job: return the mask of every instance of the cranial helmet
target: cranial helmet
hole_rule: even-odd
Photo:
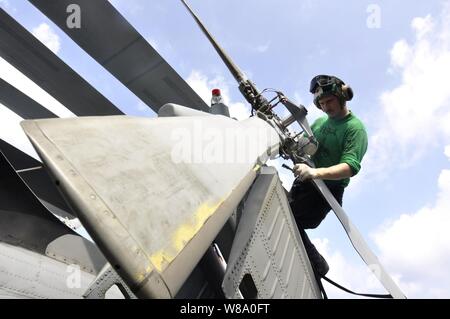
[[[310,87],[310,93],[314,94],[314,103],[320,110],[319,100],[324,97],[331,95],[335,95],[339,100],[342,106],[346,101],[350,101],[353,97],[353,92],[350,86],[347,86],[343,81],[338,78],[334,76],[324,75],[317,75],[311,80]]]

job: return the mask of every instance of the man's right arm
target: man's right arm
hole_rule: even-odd
[[[359,171],[361,167],[361,162],[367,150],[368,144],[368,138],[365,129],[353,129],[347,133],[345,138],[343,152],[340,160],[340,164],[346,163],[350,167],[352,171],[352,175],[349,177],[356,175]]]

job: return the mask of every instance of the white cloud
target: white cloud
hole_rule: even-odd
[[[448,157],[450,158],[450,145],[449,145],[445,147],[444,154]]]
[[[199,71],[193,70],[186,81],[199,96],[209,105],[211,98],[211,92],[213,88],[219,88],[221,92],[224,102],[229,108],[230,116],[240,120],[247,119],[250,115],[250,108],[248,105],[241,102],[233,102],[230,100],[229,87],[222,76],[217,76],[210,80],[207,76],[203,74]]]
[[[40,25],[32,30],[32,34],[46,46],[54,53],[57,54],[59,51],[61,46],[59,37],[58,36],[50,27],[47,23],[41,23]]]
[[[402,40],[396,42],[393,47],[390,53],[391,57],[391,62],[393,66],[400,67],[405,67],[406,63],[410,61],[412,57],[412,51],[410,47],[406,41],[402,39]]]
[[[450,237],[449,233],[450,225],[450,169],[443,169],[438,180],[439,191],[434,204],[424,206],[414,213],[403,214],[395,220],[388,221],[375,232],[373,236],[381,252],[380,257],[382,263],[394,273],[400,280],[401,285],[409,297],[422,298],[450,298],[450,275],[447,270],[450,263]],[[450,144],[444,150],[450,160]]]
[[[391,72],[401,72],[402,83],[395,88],[384,92],[380,98],[380,116],[377,122],[377,128],[370,138],[368,152],[365,159],[365,168],[361,174],[376,176],[387,176],[389,170],[398,167],[406,168],[440,145],[450,143],[450,129],[448,124],[450,119],[450,92],[447,78],[450,73],[450,33],[448,29],[450,17],[450,3],[446,2],[442,15],[437,19],[429,15],[424,18],[414,18],[411,25],[416,35],[415,42],[409,43],[403,39],[396,42],[391,51]]]
[[[417,38],[421,39],[422,38],[433,30],[434,24],[431,15],[427,15],[425,18],[419,17],[414,18],[411,24],[412,28],[416,31]]]

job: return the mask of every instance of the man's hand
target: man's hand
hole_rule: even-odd
[[[305,164],[295,164],[293,168],[294,175],[299,177],[301,181],[305,181],[310,179],[314,179],[318,178],[317,169],[312,168]]]

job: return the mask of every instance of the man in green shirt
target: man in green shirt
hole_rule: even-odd
[[[329,267],[325,260],[318,252],[305,233],[304,229],[316,228],[326,216],[331,207],[314,186],[310,179],[322,179],[341,206],[345,187],[349,184],[350,178],[358,173],[361,167],[361,162],[367,149],[368,141],[366,130],[362,122],[348,109],[346,102],[351,100],[353,96],[352,89],[336,76],[318,75],[311,80],[310,92],[314,94],[314,104],[328,115],[317,119],[311,127],[318,144],[317,152],[311,157],[316,167],[312,168],[305,164],[296,164],[293,170],[297,177],[289,194],[291,207],[312,265],[317,274],[324,276],[328,271]]]

